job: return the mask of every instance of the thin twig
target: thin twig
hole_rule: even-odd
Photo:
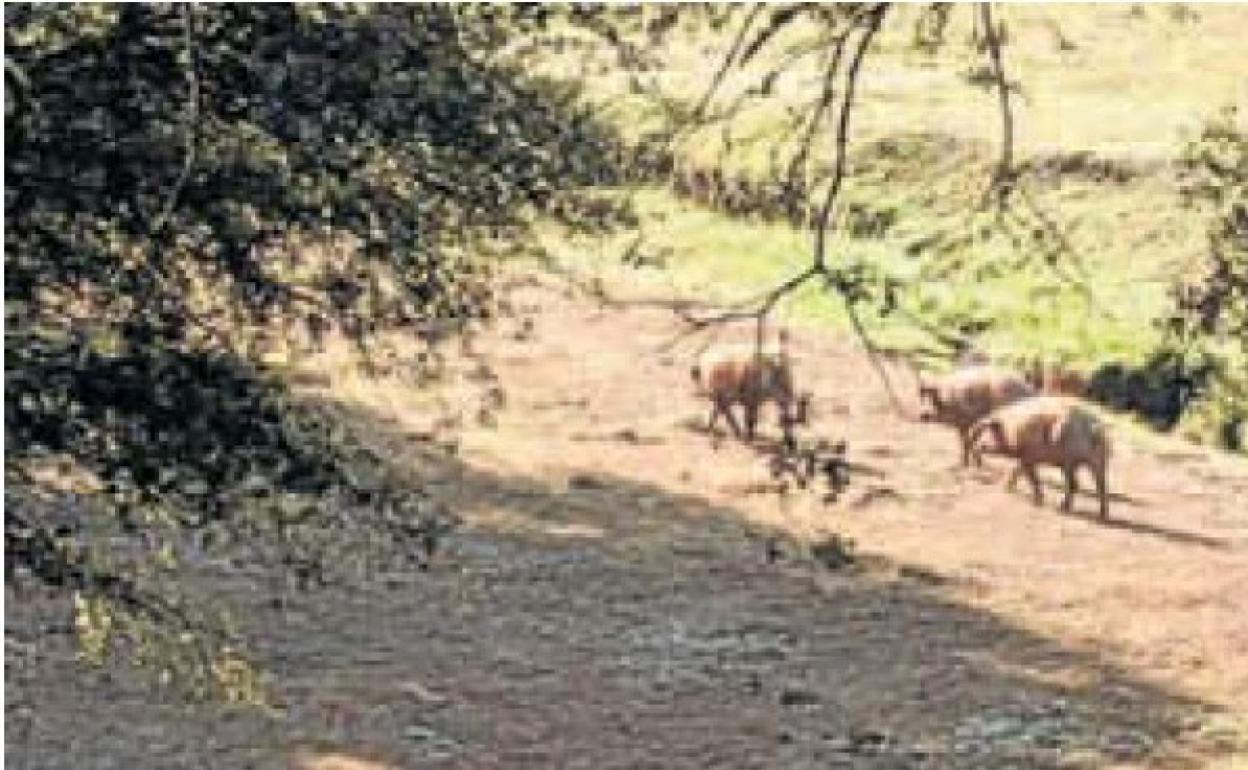
[[[701,120],[706,110],[726,75],[736,61],[743,45],[747,34],[752,27],[756,19],[765,6],[761,4],[755,4],[750,10],[743,22],[729,50],[704,94],[693,112],[691,123],[696,123]]]
[[[993,20],[990,3],[980,3],[978,9],[981,22],[984,28],[984,37],[998,94],[1002,121],[1002,143],[999,164],[989,187],[985,192],[983,203],[987,203],[989,197],[995,192],[997,196],[997,207],[1003,208],[1013,189],[1016,175],[1013,165],[1013,118],[1009,87],[1005,73],[998,30]]]
[[[886,2],[875,6],[868,16],[868,23],[851,60],[847,74],[845,92],[842,97],[835,141],[835,154],[832,179],[822,205],[816,229],[814,248],[814,264],[819,271],[826,270],[826,234],[830,213],[842,186],[845,170],[850,120],[859,71],[866,52],[879,29],[889,6]]]
[[[848,37],[848,33],[838,36],[835,41],[830,63],[826,69],[822,92],[807,124],[805,134],[799,147],[790,162],[786,178],[791,182],[796,178],[800,167],[803,177],[816,134],[823,121],[824,115],[833,103],[835,94],[835,78],[839,70],[845,44]]]
[[[909,417],[912,413],[904,405],[893,386],[882,361],[882,355],[878,347],[867,332],[858,314],[855,302],[845,294],[841,292],[845,307],[855,333],[862,343],[868,355],[868,359],[883,384],[893,406],[898,413]]]
[[[818,130],[822,123],[824,114],[834,101],[835,91],[835,80],[840,70],[840,65],[846,42],[859,23],[869,14],[881,12],[879,6],[869,9],[863,9],[849,19],[849,25],[842,33],[831,38],[828,42],[832,43],[828,64],[825,69],[823,88],[807,126],[807,131],[798,149],[790,163],[788,175],[791,181],[794,177],[800,164],[804,168],[808,161],[811,147]]]
[[[1033,218],[1040,223],[1041,229],[1056,243],[1046,252],[1044,261],[1047,267],[1061,280],[1078,291],[1088,303],[1102,318],[1113,319],[1113,314],[1099,301],[1078,260],[1077,250],[1055,220],[1043,210],[1024,186],[1017,186],[1016,191]],[[1079,275],[1073,277],[1061,268],[1058,257],[1062,255],[1069,257],[1073,271]],[[1019,217],[1020,224],[1027,224]]]
[[[868,16],[868,24],[859,41],[849,65],[845,90],[841,103],[836,136],[836,152],[833,170],[833,177],[821,208],[815,235],[813,272],[823,274],[827,273],[826,248],[826,238],[830,213],[842,186],[845,170],[851,113],[858,77],[863,59],[881,25],[889,4],[878,4]],[[882,361],[878,348],[867,332],[858,315],[854,299],[848,292],[838,286],[837,291],[844,303],[853,328],[863,345],[871,364],[884,385],[894,407],[900,413],[907,413],[892,384]]]
[[[819,273],[815,266],[810,266],[755,298],[736,303],[728,308],[710,316],[696,317],[687,313],[680,314],[694,332],[711,326],[739,320],[755,319],[772,311],[780,299]]]

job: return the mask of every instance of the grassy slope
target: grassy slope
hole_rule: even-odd
[[[1242,44],[1248,11],[1243,5],[1205,6],[1181,12],[1165,6],[1089,5],[1002,6],[996,13],[1008,26],[1006,67],[1011,78],[1020,81],[1024,92],[1017,133],[1022,154],[1082,150],[1135,160],[1169,160],[1173,155],[1174,143],[1183,132],[1199,127],[1203,117],[1218,106],[1248,100],[1248,56]],[[895,8],[864,68],[859,88],[863,101],[855,119],[857,137],[868,139],[905,133],[937,133],[961,139],[997,142],[999,126],[993,107],[996,96],[968,83],[962,73],[985,60],[966,44],[970,34],[970,7],[958,6],[951,20],[945,48],[935,54],[922,53],[911,44],[913,8]],[[663,69],[655,74],[665,93],[688,100],[700,96],[728,44],[728,34],[689,30],[675,34],[662,48]],[[578,50],[559,58],[544,56],[539,64],[549,70],[583,74],[592,82],[590,92],[620,119],[622,130],[640,133],[656,119],[644,96],[629,95],[625,78],[605,52],[588,59]],[[751,127],[772,128],[783,121],[783,106],[774,102],[749,111],[733,134],[738,141],[749,137]],[[782,99],[809,96],[817,74],[808,67],[778,80],[775,91]],[[717,128],[690,143],[686,150],[692,156],[717,157]],[[782,33],[768,50],[775,52],[805,37],[805,30]],[[762,165],[765,161],[736,151],[729,164]],[[748,84],[748,76],[729,75],[723,92]],[[1056,29],[1075,49],[1060,49]]]
[[[833,250],[839,260],[865,260],[912,284],[904,302],[930,322],[970,310],[998,322],[983,342],[1003,357],[1034,351],[1090,368],[1111,359],[1138,363],[1157,342],[1153,321],[1168,309],[1168,286],[1204,250],[1204,220],[1180,206],[1171,160],[1185,137],[1221,105],[1248,102],[1248,53],[1238,44],[1248,24],[1248,7],[1200,7],[1194,19],[1175,6],[1148,6],[1134,12],[1125,6],[1011,6],[1000,11],[1009,26],[1008,71],[1022,83],[1025,97],[1018,105],[1018,155],[1026,161],[1085,151],[1122,163],[1137,174],[1124,184],[1073,174],[1031,186],[1038,204],[1057,220],[1074,247],[1074,257],[1057,268],[1092,287],[1091,302],[1042,262],[1000,238],[978,240],[961,252],[939,258],[964,265],[933,281],[936,257],[908,258],[904,247],[934,230],[958,231],[968,189],[979,189],[1000,129],[991,95],[967,82],[962,73],[981,62],[964,42],[969,34],[969,10],[956,10],[946,50],[932,56],[909,46],[909,8],[894,17],[864,70],[855,122],[856,164],[843,202],[896,210],[899,224],[880,238],[838,238]],[[789,228],[731,220],[651,190],[637,194],[649,250],[666,256],[664,271],[633,273],[645,283],[718,298],[746,296],[773,283],[807,258],[810,237]],[[779,98],[746,111],[732,126],[733,150],[725,155],[718,126],[684,143],[682,158],[759,174],[784,122],[784,102],[811,93],[813,72],[780,79]],[[700,93],[727,42],[720,34],[683,32],[664,48],[665,66],[657,76],[665,92],[690,100]],[[618,71],[608,65],[583,67],[580,53],[574,57],[596,95],[625,130],[640,132],[658,120],[642,96],[629,96]],[[599,241],[554,241],[552,248],[566,262],[608,272],[633,236],[618,236]],[[810,290],[788,305],[797,317],[835,322],[841,316],[834,304]],[[914,153],[891,165],[871,151],[871,141],[911,136]],[[890,343],[905,344],[922,339],[911,324],[890,318],[882,332]],[[1076,47],[1063,51],[1058,44],[1058,29]],[[555,59],[542,64],[558,72],[567,65]],[[780,45],[801,38],[799,29]]]
[[[1109,358],[1132,361],[1149,351],[1155,336],[1150,324],[1167,300],[1164,276],[1118,270],[1109,260],[1087,260],[1083,268],[1096,285],[1094,303],[1054,280],[1052,271],[1040,263],[1002,270],[971,283],[918,280],[922,263],[904,254],[908,234],[903,229],[880,238],[837,237],[831,248],[838,262],[864,262],[913,284],[904,297],[905,309],[931,323],[967,310],[995,319],[996,325],[981,341],[996,354],[1006,357],[1037,351],[1055,359],[1086,365]],[[562,263],[602,277],[606,286],[626,286],[635,295],[693,296],[722,301],[741,299],[765,290],[798,271],[808,260],[811,236],[783,225],[767,225],[728,218],[673,198],[667,191],[651,189],[635,195],[646,236],[644,250],[660,265],[631,268],[618,263],[635,238],[629,233],[606,238],[551,238],[548,246]],[[787,300],[781,308],[792,319],[840,325],[846,322],[839,300],[812,285]],[[929,338],[907,318],[898,314],[887,318],[871,317],[884,342],[893,347],[922,346]],[[989,262],[1009,248],[997,240],[975,246],[975,262]]]

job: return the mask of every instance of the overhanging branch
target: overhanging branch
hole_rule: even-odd
[[[742,23],[734,40],[712,80],[695,108],[690,122],[695,124],[701,120],[728,72],[737,60],[744,44],[748,33],[753,26],[755,21],[764,8],[763,4],[757,4],[752,7]]]
[[[845,90],[841,102],[835,140],[835,155],[831,181],[822,204],[815,233],[814,252],[814,265],[820,271],[826,270],[826,236],[830,214],[842,187],[845,171],[850,123],[858,77],[864,56],[880,27],[889,7],[887,3],[875,5],[866,18],[866,27],[853,54],[847,74]]]
[[[1002,124],[1002,134],[1001,155],[989,187],[985,192],[983,206],[995,193],[998,209],[1004,207],[1015,185],[1016,177],[1013,160],[1013,117],[1009,85],[1005,75],[999,31],[993,19],[991,3],[981,3],[978,7],[980,21],[983,28],[984,38],[998,95]]]

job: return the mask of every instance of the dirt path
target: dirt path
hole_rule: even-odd
[[[843,500],[827,507],[810,494],[751,493],[768,475],[756,451],[730,441],[716,452],[693,425],[707,415],[690,393],[685,356],[654,352],[677,331],[669,312],[603,307],[541,285],[519,289],[514,300],[534,323],[531,332],[506,319],[477,344],[507,396],[495,424],[466,426],[456,458],[433,452],[411,436],[429,422],[429,412],[388,383],[361,386],[355,416],[395,461],[415,464],[466,521],[434,570],[364,591],[300,598],[281,611],[239,586],[259,647],[278,675],[283,714],[270,722],[237,712],[188,715],[173,706],[154,707],[138,685],[121,677],[84,685],[55,667],[55,654],[6,691],[7,758],[15,767],[108,766],[371,768],[383,767],[788,768],[1202,767],[1248,749],[1248,470],[1245,465],[1127,430],[1120,431],[1110,484],[1120,494],[1108,523],[1095,520],[1091,498],[1080,499],[1076,516],[1059,514],[1055,489],[1044,509],[1002,489],[1003,465],[970,474],[957,469],[953,434],[895,416],[859,351],[839,340],[800,330],[793,341],[801,373],[817,390],[815,434],[846,440],[858,469]],[[834,533],[854,540],[859,563],[833,571],[810,559],[807,547]],[[29,698],[37,682],[58,675],[67,683]]]

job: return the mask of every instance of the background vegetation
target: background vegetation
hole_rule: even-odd
[[[985,186],[999,160],[1002,130],[990,62],[975,8],[955,5],[891,8],[858,78],[849,157],[850,176],[833,215],[832,260],[891,290],[891,300],[863,308],[882,344],[941,366],[958,345],[973,344],[1005,362],[1027,363],[1036,357],[1084,372],[1099,399],[1201,441],[1229,448],[1243,448],[1243,403],[1236,398],[1238,333],[1223,325],[1174,325],[1184,303],[1179,287],[1195,281],[1232,296],[1242,281],[1242,258],[1213,256],[1207,231],[1222,232],[1214,251],[1242,248],[1243,232],[1228,224],[1243,207],[1242,159],[1244,57],[1237,44],[1238,17],[1231,9],[1123,5],[1070,13],[1023,7],[999,9],[1018,192],[1004,217],[981,206]],[[777,191],[801,157],[814,198],[834,165],[835,147],[830,126],[805,150],[807,122],[821,85],[818,52],[826,49],[826,22],[803,9],[789,16],[762,14],[751,21],[745,11],[667,21],[657,9],[630,39],[639,68],[618,67],[619,49],[572,30],[531,64],[551,73],[566,72],[573,60],[589,77],[599,109],[636,138],[675,135],[675,165],[717,175],[730,200],[708,202],[668,184],[637,197],[645,239],[639,247],[633,234],[551,245],[566,262],[602,272],[603,281],[639,280],[649,293],[673,290],[730,301],[777,284],[810,259],[812,233],[757,204],[743,209],[735,198],[740,189]],[[808,286],[782,305],[793,317],[837,325],[846,322],[840,298]],[[728,68],[701,122],[689,118],[743,28],[746,41],[764,40],[747,59]],[[641,270],[604,268],[602,255],[643,255]]]

